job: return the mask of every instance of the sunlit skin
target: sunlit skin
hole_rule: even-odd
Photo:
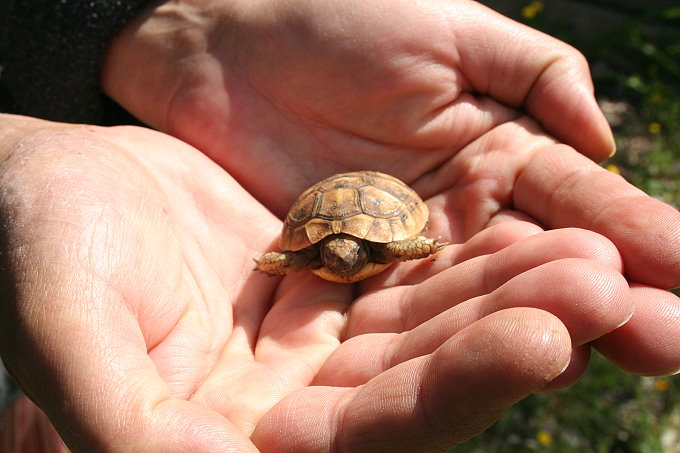
[[[680,368],[680,302],[665,288],[680,285],[680,214],[593,163],[613,152],[612,136],[595,102],[585,61],[573,49],[467,1],[215,2],[163,2],[129,24],[109,50],[101,81],[109,96],[156,129],[73,126],[0,115],[0,212],[3,221],[0,344],[3,359],[26,393],[45,410],[72,451],[404,452],[443,451],[483,431],[519,399],[572,384],[584,371],[592,345],[627,372],[664,375]],[[252,258],[276,247],[285,213],[302,190],[330,174],[369,167],[397,176],[421,194],[431,211],[428,234],[451,242],[431,260],[395,264],[383,273],[356,284],[332,284],[308,272],[273,278],[252,271]]]

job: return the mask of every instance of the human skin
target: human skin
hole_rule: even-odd
[[[253,2],[196,0],[159,3],[125,28],[109,49],[102,74],[103,87],[113,98],[141,120],[200,149],[234,176],[248,191],[281,218],[302,191],[324,177],[347,170],[372,169],[395,175],[429,197],[428,188],[447,178],[461,199],[451,208],[461,213],[477,200],[496,199],[474,218],[460,214],[451,242],[464,241],[485,226],[492,214],[512,205],[550,228],[576,226],[599,232],[613,241],[622,253],[630,279],[665,289],[680,285],[677,212],[645,196],[573,151],[599,162],[615,151],[611,132],[595,100],[587,63],[580,53],[564,43],[508,19],[475,2],[459,0],[407,1],[299,1]],[[508,141],[515,130],[537,133],[536,122],[549,135],[526,146],[523,140]],[[663,238],[633,240],[629,238],[657,229]],[[536,205],[534,193],[539,190],[561,194],[543,198],[545,205]],[[524,178],[526,190],[513,191],[513,180]]]
[[[678,298],[661,289],[678,285],[678,213],[592,163],[613,151],[611,135],[594,101],[585,63],[572,48],[501,18],[471,2],[426,3],[416,9],[408,2],[329,2],[320,9],[315,2],[237,3],[161,3],[127,27],[110,50],[101,80],[110,95],[143,121],[188,143],[151,130],[60,125],[17,117],[2,117],[2,219],[8,227],[3,243],[5,273],[1,344],[3,358],[28,395],[43,407],[73,451],[438,451],[461,442],[486,428],[513,403],[532,393],[566,386],[580,376],[593,344],[624,369],[641,374],[667,374],[680,368]],[[431,206],[430,234],[453,242],[433,262],[403,263],[360,285],[335,285],[305,273],[274,279],[252,272],[252,258],[275,247],[283,213],[306,186],[333,172],[367,167],[392,173],[413,186]]]
[[[594,98],[587,62],[579,52],[562,42],[510,20],[477,3],[468,1],[353,1],[197,2],[164,2],[142,15],[121,33],[110,48],[101,80],[108,93],[140,119],[197,147],[232,174],[253,196],[282,218],[298,194],[318,180],[336,172],[370,168],[390,173],[412,185],[421,195],[431,198],[447,186],[447,195],[434,197],[430,203],[448,214],[450,242],[464,242],[489,225],[493,217],[507,209],[519,211],[546,228],[580,227],[600,233],[613,242],[622,255],[626,277],[634,284],[662,289],[680,287],[680,217],[677,210],[649,197],[620,178],[595,165],[615,151],[611,132]],[[675,312],[649,295],[638,300],[650,317],[671,318]],[[654,373],[626,363],[626,353],[616,359],[631,372]],[[625,331],[644,338],[632,322]],[[657,340],[648,341],[651,355]]]
[[[27,118],[2,116],[5,157],[0,169],[3,269],[0,344],[3,360],[26,394],[45,410],[72,451],[439,451],[466,440],[488,427],[512,404],[530,394],[564,387],[579,377],[587,362],[591,343],[608,345],[608,356],[628,369],[660,375],[678,367],[678,300],[672,294],[649,287],[628,287],[620,254],[610,241],[595,232],[571,228],[545,231],[523,213],[505,210],[491,217],[488,226],[463,243],[447,246],[435,260],[401,264],[356,286],[326,282],[306,272],[275,279],[252,271],[252,259],[276,242],[282,222],[242,188],[230,175],[193,147],[153,130],[130,127],[105,128],[55,124]],[[445,184],[441,193],[432,188],[430,233],[444,237],[454,234],[455,224],[446,210],[436,208],[452,194]],[[627,321],[643,335],[616,335],[616,329]]]

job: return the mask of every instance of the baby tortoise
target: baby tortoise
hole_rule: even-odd
[[[257,261],[256,269],[269,275],[281,275],[307,269],[324,279],[336,282],[354,282],[380,273],[394,262],[425,258],[437,252],[446,245],[437,238],[431,239],[418,235],[426,226],[429,214],[426,204],[411,188],[396,178],[376,171],[360,171],[335,175],[323,180],[306,190],[294,203],[284,222],[280,244],[283,252],[269,252]]]

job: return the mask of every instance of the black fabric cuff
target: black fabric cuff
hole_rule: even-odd
[[[132,19],[150,0],[0,0],[0,9],[5,15],[4,31],[0,41],[0,108],[4,111],[58,121],[100,124],[105,122],[104,105],[109,101],[101,90],[99,82],[99,71],[109,43],[126,23]]]

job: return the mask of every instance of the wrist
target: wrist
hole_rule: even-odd
[[[7,95],[3,102],[6,106],[5,111],[59,121],[97,123],[102,121],[104,104],[98,78],[98,73],[106,47],[118,30],[150,0],[133,0],[113,2],[99,0],[86,2],[71,0],[63,0],[56,2],[9,2],[2,32],[2,59],[3,71],[0,84]]]
[[[216,62],[210,55],[211,41],[217,22],[223,22],[233,4],[223,1],[218,3],[201,0],[163,1],[144,11],[124,27],[107,49],[100,77],[103,89],[109,96],[138,118],[160,129],[167,130],[166,120],[175,94],[187,83],[206,73],[205,67],[211,64],[214,73]]]

